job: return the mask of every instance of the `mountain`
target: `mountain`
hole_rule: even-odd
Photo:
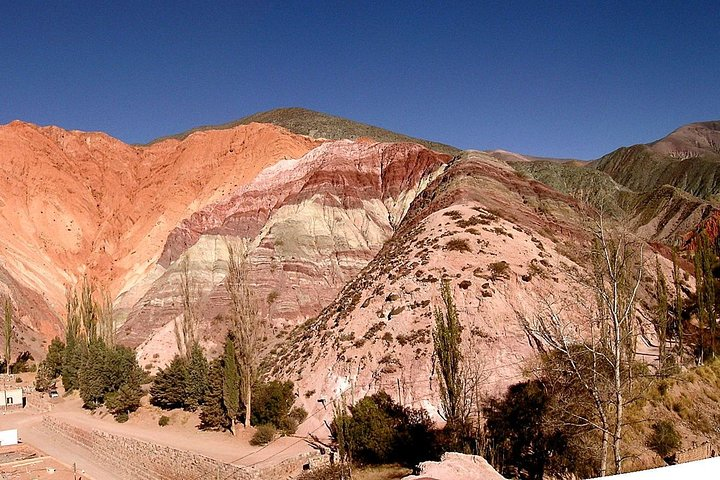
[[[453,155],[458,153],[459,149],[442,143],[420,139],[400,134],[384,129],[335,116],[307,109],[294,107],[295,108],[281,108],[254,114],[226,124],[202,126],[174,135],[154,140],[150,144],[170,138],[180,140],[197,131],[219,130],[252,123],[260,123],[278,125],[296,134],[308,136],[312,138],[336,140],[343,139],[356,140],[362,138],[370,138],[382,142],[405,142],[416,143],[436,151]]]
[[[487,376],[487,392],[498,392],[521,377],[522,363],[536,353],[518,318],[539,311],[545,299],[578,293],[572,277],[587,267],[580,248],[588,240],[586,226],[599,209],[622,220],[657,252],[667,251],[666,245],[690,245],[698,229],[716,230],[720,216],[712,199],[711,176],[656,185],[632,169],[654,167],[643,162],[712,161],[713,122],[684,130],[652,145],[631,147],[651,153],[643,160],[593,162],[555,161],[501,151],[463,151],[300,108],[261,113],[219,128],[206,127],[141,146],[128,145],[102,133],[72,131],[17,122],[0,127],[0,225],[0,290],[11,295],[21,320],[15,349],[28,349],[40,356],[48,339],[61,331],[65,290],[86,275],[113,296],[120,343],[135,347],[142,366],[160,368],[176,353],[174,324],[181,312],[179,278],[185,261],[199,300],[201,340],[211,354],[217,353],[228,325],[225,281],[228,242],[248,249],[251,282],[261,315],[267,315],[273,328],[267,339],[268,366],[277,376],[295,381],[307,409],[349,387],[355,396],[382,388],[396,393],[404,403],[425,406],[430,412],[437,407],[437,379],[432,366],[431,326],[442,279],[450,280],[464,328],[464,337]],[[691,143],[700,157],[676,159],[666,152],[686,150]],[[703,184],[708,194],[702,199],[683,187]],[[649,346],[654,341],[652,327],[642,332]]]
[[[249,261],[253,266],[252,279],[261,314],[271,317],[274,328],[293,326],[317,314],[375,255],[398,226],[413,199],[444,167],[451,157],[411,143],[386,143],[342,140],[323,144],[299,158],[283,160],[266,169],[241,189],[185,219],[170,233],[154,270],[140,285],[150,284],[144,295],[131,307],[126,321],[120,332],[121,342],[137,347],[143,363],[162,364],[174,353],[173,320],[180,312],[178,289],[180,260],[187,257],[192,275],[205,302],[202,315],[210,321],[203,332],[206,344],[211,350],[223,340],[224,330],[215,327],[227,309],[229,299],[222,284],[227,258],[226,239],[241,238],[249,247]]]
[[[717,201],[720,190],[720,121],[714,121],[689,124],[677,129],[665,137],[650,144],[642,144],[621,148],[593,162],[594,168],[606,173],[619,183],[633,190],[644,192],[667,185],[678,188],[700,198]]]
[[[0,127],[0,226],[0,242],[2,246],[2,267],[13,280],[6,282],[21,316],[47,339],[61,330],[59,317],[64,311],[65,288],[74,286],[85,274],[114,295],[127,290],[147,274],[161,254],[168,235],[180,221],[253,179],[263,169],[285,158],[298,158],[321,143],[272,125],[255,124],[219,131],[199,132],[181,140],[167,140],[148,147],[129,146],[103,133],[68,131],[55,127],[40,127],[20,121]],[[34,314],[23,308],[23,304],[34,305]],[[21,341],[17,348],[27,348]],[[31,347],[38,354],[38,345]]]

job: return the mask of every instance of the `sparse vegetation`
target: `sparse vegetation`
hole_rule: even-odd
[[[681,445],[681,438],[673,423],[666,420],[655,422],[652,426],[652,433],[648,440],[648,447],[651,449],[661,457],[664,458],[668,457],[677,451]]]
[[[505,261],[500,261],[498,262],[494,262],[488,265],[492,280],[506,279],[510,279],[510,268],[509,264]]]
[[[447,250],[452,251],[466,252],[471,253],[472,251],[471,247],[466,239],[453,239],[448,241],[445,247]]]

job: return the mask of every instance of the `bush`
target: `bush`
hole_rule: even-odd
[[[446,249],[450,251],[473,252],[469,245],[466,239],[451,239],[446,245]]]
[[[159,418],[158,423],[158,425],[162,427],[166,426],[170,423],[170,419],[168,416],[164,415],[163,415]]]
[[[652,425],[652,429],[653,431],[648,440],[647,446],[661,457],[665,458],[676,452],[681,447],[681,438],[673,423],[664,419]]]
[[[367,464],[378,464],[398,462],[412,467],[421,461],[434,458],[434,435],[432,429],[432,423],[424,410],[403,407],[395,403],[386,392],[380,392],[364,398],[349,408],[349,413],[343,413],[333,421],[332,432],[336,439],[340,432],[347,447],[355,460]],[[342,425],[342,432],[338,431],[338,425]]]
[[[597,467],[593,449],[589,449],[582,442],[583,438],[579,431],[570,431],[562,428],[562,419],[553,417],[557,413],[551,408],[555,400],[552,394],[539,379],[511,385],[503,397],[491,399],[483,409],[483,413],[486,419],[485,434],[487,441],[485,456],[494,460],[494,466],[503,476],[513,478],[519,472],[527,472],[522,478],[544,478],[550,476],[561,478],[569,473],[581,478],[594,477]]]
[[[510,271],[510,265],[505,261],[498,262],[490,263],[489,267],[491,274],[492,280],[497,280],[503,278],[507,279],[511,276],[509,275]]]
[[[128,421],[129,420],[129,416],[127,412],[122,412],[115,415],[115,420],[119,423],[124,423]]]
[[[287,434],[294,433],[298,425],[307,417],[307,412],[300,407],[291,409],[295,399],[293,382],[289,381],[285,382],[272,381],[264,383],[260,383],[254,388],[253,395],[252,413],[251,424],[256,425],[271,425]]]
[[[265,445],[269,443],[274,439],[276,433],[276,429],[273,425],[265,424],[258,426],[256,431],[249,443],[254,446],[258,446]]]

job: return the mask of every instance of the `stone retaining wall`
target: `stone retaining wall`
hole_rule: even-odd
[[[87,430],[67,424],[46,415],[43,419],[43,426],[48,430],[87,449],[101,460],[109,463],[129,479],[148,480],[194,480],[219,478],[225,480],[263,480],[259,472],[252,468],[232,465],[198,454],[96,430]]]
[[[717,455],[717,452],[711,443],[707,442],[703,442],[702,444],[693,446],[684,450],[677,452],[675,456],[677,463],[683,463],[705,459]]]
[[[43,427],[49,431],[85,448],[102,461],[111,464],[129,480],[213,480],[217,478],[224,480],[281,480],[295,477],[302,472],[304,464],[313,468],[329,463],[329,454],[313,453],[293,457],[264,468],[258,468],[228,464],[218,460],[195,453],[96,430],[89,430],[70,425],[46,414],[42,422]]]

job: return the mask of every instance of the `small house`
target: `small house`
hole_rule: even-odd
[[[23,389],[20,387],[15,388],[0,390],[0,408],[21,408],[25,406]]]
[[[8,430],[0,431],[0,446],[17,445],[18,443],[18,433],[17,429]]]

